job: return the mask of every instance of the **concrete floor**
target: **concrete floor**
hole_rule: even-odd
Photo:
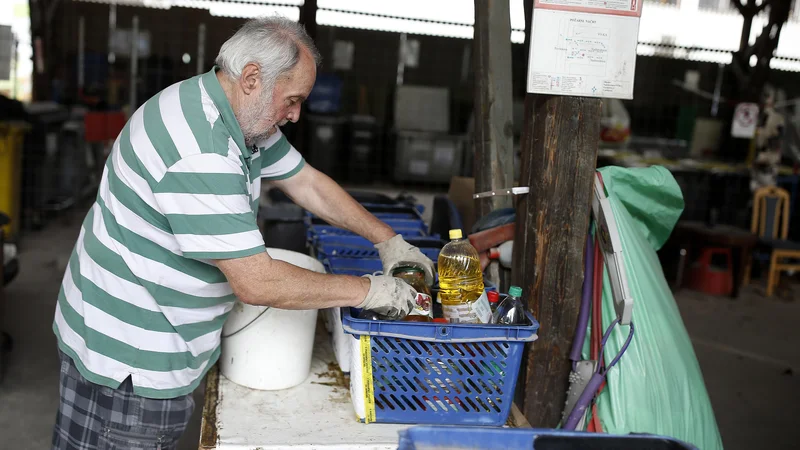
[[[765,299],[759,287],[747,288],[740,299],[713,298],[683,289],[675,297],[693,342],[708,388],[726,449],[737,450],[797,448],[800,434],[793,411],[800,400],[798,373],[800,369],[800,325],[800,286],[793,286],[793,292],[784,295],[794,299]],[[48,448],[58,400],[58,369],[55,342],[51,327],[56,298],[64,268],[78,232],[82,215],[77,213],[72,220],[64,219],[52,222],[46,230],[27,236],[21,249],[22,272],[6,290],[5,323],[0,326],[15,337],[15,349],[9,356],[9,366],[5,381],[0,387],[0,434],[3,448],[24,450]],[[181,444],[182,449],[197,448],[201,392],[197,392],[198,406],[192,425]]]

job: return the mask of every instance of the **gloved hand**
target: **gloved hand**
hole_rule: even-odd
[[[414,266],[422,269],[425,273],[425,278],[426,282],[429,286],[433,284],[434,280],[434,263],[417,248],[406,242],[401,235],[397,234],[392,238],[375,245],[379,252],[380,258],[382,262],[384,274],[390,275],[392,270],[399,266]]]
[[[386,275],[377,276],[371,275],[365,275],[370,281],[370,288],[364,300],[358,307],[365,310],[372,311],[386,317],[391,320],[398,320],[403,318],[411,311],[415,304],[417,293],[412,287],[400,279]]]

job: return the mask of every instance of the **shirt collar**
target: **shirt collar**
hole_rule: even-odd
[[[229,101],[217,78],[216,73],[220,68],[215,65],[210,71],[202,75],[203,84],[212,100],[219,111],[223,120],[223,123],[230,133],[245,158],[250,158],[252,154],[251,150],[245,145],[244,137],[239,124],[235,116]]]

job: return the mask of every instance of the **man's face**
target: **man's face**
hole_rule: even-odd
[[[301,104],[308,96],[314,84],[316,75],[316,67],[312,57],[307,50],[302,49],[298,62],[293,69],[284,75],[280,76],[271,92],[267,92],[260,80],[260,73],[255,86],[248,95],[244,96],[236,113],[237,119],[244,135],[246,145],[250,146],[270,136],[276,131],[276,127],[284,125],[288,122],[297,122],[300,116]]]

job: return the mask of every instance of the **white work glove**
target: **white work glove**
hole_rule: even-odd
[[[416,302],[417,292],[409,285],[400,279],[386,275],[377,276],[371,275],[365,275],[370,281],[370,288],[364,300],[357,308],[374,312],[391,320],[396,320],[403,319],[412,309]]]
[[[413,266],[422,269],[425,273],[425,281],[429,286],[433,284],[434,280],[434,263],[417,248],[406,242],[399,234],[390,239],[375,245],[379,252],[380,258],[382,262],[384,274],[390,275],[393,269],[400,266]]]

